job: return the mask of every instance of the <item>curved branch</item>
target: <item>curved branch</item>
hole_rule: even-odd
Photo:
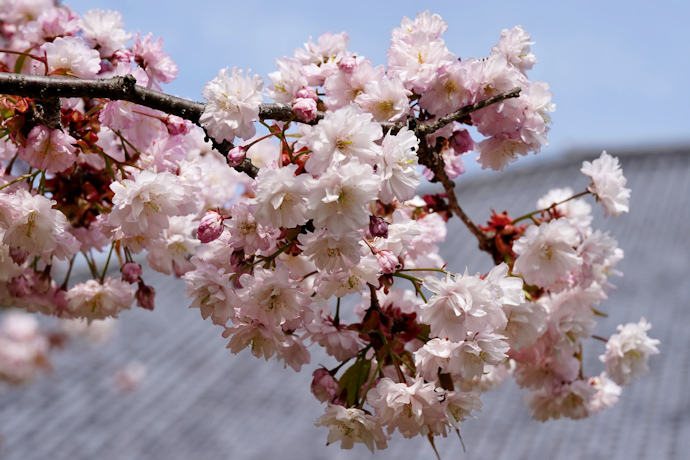
[[[464,107],[455,112],[441,118],[418,124],[416,131],[417,136],[428,135],[455,121],[460,120],[473,112],[494,104],[501,102],[507,99],[519,97],[521,90],[520,86],[508,91],[504,92],[481,101]]]
[[[199,119],[205,108],[205,104],[184,99],[138,85],[135,78],[131,75],[106,79],[82,79],[78,78],[0,73],[0,94],[5,94],[33,98],[42,109],[46,124],[53,129],[59,127],[59,98],[104,98],[112,100],[123,100],[164,112],[190,121],[200,126]],[[255,178],[259,170],[248,159],[234,169]],[[229,142],[218,143],[209,136],[214,148],[226,157],[233,144]],[[268,111],[268,113],[278,115],[286,109],[281,106],[278,110]],[[57,112],[57,123],[54,119]],[[49,107],[47,102],[52,102]],[[292,109],[288,107],[290,114]]]
[[[439,153],[428,147],[425,137],[421,137],[418,154],[419,162],[433,172],[434,176],[433,181],[439,182],[443,185],[448,201],[449,210],[459,218],[463,223],[478,240],[480,250],[487,252],[496,258],[497,249],[492,235],[487,234],[480,229],[475,224],[459,205],[455,192],[455,183],[446,175],[444,161]]]
[[[8,94],[35,99],[45,107],[50,124],[55,125],[55,101],[60,97],[102,98],[131,102],[183,118],[199,125],[199,119],[205,109],[205,104],[181,98],[138,85],[132,75],[102,79],[84,79],[65,77],[0,73],[0,94]],[[487,238],[464,213],[457,203],[454,193],[454,184],[447,176],[443,168],[443,161],[438,154],[427,148],[424,139],[426,135],[430,134],[454,121],[458,121],[475,111],[510,98],[518,97],[522,89],[518,87],[511,90],[464,107],[453,113],[435,120],[415,124],[414,130],[421,143],[419,155],[420,162],[434,172],[435,176],[443,185],[446,190],[452,212],[460,217],[480,242],[481,248]],[[291,105],[286,103],[260,104],[259,115],[260,120],[270,119],[280,121],[288,121],[295,118]],[[259,171],[248,159],[236,168],[254,178]],[[381,123],[384,131],[391,130],[394,134],[408,124],[408,120],[391,123]],[[213,140],[213,146],[225,157],[234,144],[228,142],[218,143]],[[324,114],[320,111],[312,124],[323,118]]]
[[[63,97],[103,98],[128,101],[186,119],[198,125],[199,119],[205,108],[205,104],[181,98],[135,84],[137,80],[131,75],[106,79],[84,79],[65,77],[0,73],[0,94],[6,94],[45,100]],[[459,120],[473,112],[507,99],[519,96],[521,88],[517,88],[464,107],[453,113],[439,119],[417,124],[415,131],[419,137],[430,134],[452,122]],[[262,120],[288,121],[295,117],[291,105],[286,103],[261,104],[258,116]],[[380,123],[385,131],[390,130],[395,133],[409,124],[406,121]],[[309,123],[314,124],[324,117],[323,112],[319,112],[315,120]]]

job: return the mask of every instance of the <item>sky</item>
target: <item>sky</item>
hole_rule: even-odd
[[[371,59],[374,65],[385,64],[391,31],[404,16],[412,18],[423,8],[441,15],[450,27],[443,37],[449,50],[461,58],[485,57],[498,40],[502,29],[520,25],[531,34],[538,63],[528,74],[530,79],[545,81],[551,88],[556,106],[548,146],[539,154],[540,158],[558,156],[576,149],[660,148],[690,143],[690,98],[688,91],[690,68],[690,38],[686,23],[690,15],[690,1],[582,0],[576,2],[532,1],[411,1],[405,0],[262,2],[215,0],[193,2],[176,0],[63,0],[81,14],[93,8],[121,11],[126,30],[152,34],[165,40],[164,50],[170,54],[180,68],[177,80],[163,88],[166,92],[201,101],[202,87],[224,67],[247,69],[264,77],[276,69],[275,58],[290,56],[311,37],[315,42],[323,32],[347,32],[350,37],[350,50]]]

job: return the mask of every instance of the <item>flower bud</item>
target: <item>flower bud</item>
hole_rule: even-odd
[[[314,371],[313,378],[311,386],[311,390],[317,400],[321,402],[332,401],[337,392],[338,384],[328,370],[324,368],[319,368]]]
[[[53,314],[57,317],[61,317],[65,312],[68,312],[68,301],[66,295],[66,291],[63,289],[56,289],[53,294],[53,301],[56,307]]]
[[[138,264],[134,262],[126,262],[121,268],[122,280],[131,284],[137,282],[139,278],[142,274],[142,267]]]
[[[345,73],[350,74],[357,68],[357,62],[355,58],[351,57],[344,57],[338,64],[338,66],[341,71]]]
[[[307,98],[315,100],[313,101],[318,101],[318,96],[315,89],[311,87],[305,87],[298,91],[296,95],[296,98]]]
[[[316,118],[317,112],[317,105],[316,101],[310,98],[298,98],[293,105],[293,111],[299,120],[306,122],[312,121]]]
[[[153,287],[145,285],[143,281],[139,281],[138,289],[135,295],[137,301],[137,305],[142,308],[149,310],[154,310],[155,293],[155,289]]]
[[[391,274],[395,272],[402,267],[397,256],[396,256],[390,251],[386,250],[382,250],[377,252],[378,263],[382,270],[383,274]]]
[[[382,218],[374,216],[370,216],[370,220],[369,231],[372,237],[377,237],[388,238],[388,225]]]
[[[111,62],[115,65],[119,63],[130,63],[134,55],[131,51],[127,50],[116,50],[113,54],[111,58]]]
[[[29,253],[26,251],[22,249],[14,247],[10,247],[9,254],[13,261],[18,265],[20,265],[24,263],[28,257]]]
[[[169,135],[185,135],[189,133],[193,125],[180,117],[172,115],[168,115],[166,119],[166,125]]]
[[[450,144],[456,156],[476,149],[476,144],[472,138],[467,130],[459,130],[454,132],[450,140]]]
[[[35,273],[33,279],[33,292],[37,294],[46,294],[50,289],[52,285],[52,279],[49,271],[47,266],[45,271],[39,273]]]
[[[246,156],[247,148],[243,146],[238,146],[230,150],[227,156],[227,159],[229,166],[234,167],[239,165],[245,160]]]
[[[243,263],[245,259],[245,255],[243,250],[238,250],[240,251],[235,251],[231,254],[230,259],[230,263],[233,267],[237,267],[239,264]]]
[[[223,220],[223,216],[218,212],[214,210],[208,210],[201,221],[197,231],[197,238],[203,243],[208,243],[217,239],[222,233],[224,229]]]
[[[11,296],[17,298],[24,297],[30,294],[31,290],[31,284],[27,278],[23,275],[19,275],[21,276],[14,277],[8,285],[8,290]]]

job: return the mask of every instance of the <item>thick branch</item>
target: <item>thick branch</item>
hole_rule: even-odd
[[[205,108],[205,104],[174,96],[138,85],[134,77],[130,75],[105,79],[83,79],[64,77],[0,73],[0,94],[6,94],[43,100],[53,98],[69,98],[73,97],[90,98],[104,98],[112,100],[124,100],[180,117],[199,125],[199,119]],[[270,119],[281,121],[287,121],[294,118],[291,105],[284,103],[260,104],[259,118],[263,120]],[[319,113],[314,123],[324,117],[323,113]]]
[[[191,101],[137,85],[134,76],[115,77],[108,79],[83,79],[64,77],[0,73],[0,94],[14,95],[42,100],[53,98],[69,98],[73,97],[92,98],[105,98],[113,100],[122,100],[131,102],[183,118],[198,124],[198,120],[204,109],[204,104]]]
[[[199,119],[204,110],[205,104],[166,94],[162,92],[136,85],[136,79],[130,75],[105,79],[83,79],[64,77],[0,73],[0,94],[5,94],[33,98],[44,108],[44,116],[51,127],[59,127],[59,119],[56,123],[55,100],[62,97],[102,98],[128,101],[183,118],[199,125]],[[447,176],[443,168],[443,161],[438,154],[430,151],[425,145],[420,147],[420,162],[433,171],[437,179],[445,186],[452,212],[460,217],[481,242],[485,236],[471,221],[460,208],[453,192],[454,184]],[[475,111],[510,98],[519,96],[521,89],[518,87],[474,104],[466,106],[451,114],[438,119],[415,124],[414,130],[420,140],[446,125],[462,118]],[[282,103],[261,104],[259,116],[262,120],[271,119],[285,122],[295,118],[290,104]],[[255,178],[259,170],[247,160],[235,168]],[[382,123],[383,131],[391,130],[394,134],[408,124],[407,120],[393,123]],[[214,146],[224,155],[234,146],[228,142],[219,143],[214,142]],[[323,113],[319,113],[314,123],[323,118]]]
[[[162,92],[136,85],[136,80],[132,75],[107,79],[83,79],[63,77],[0,73],[0,93],[36,99],[38,105],[41,109],[40,115],[44,123],[52,129],[59,127],[59,98],[102,98],[127,101],[180,117],[199,125],[199,119],[204,110],[205,104],[169,95]],[[258,170],[249,160],[245,160],[242,164],[236,167],[238,171],[247,173],[251,177],[256,177]],[[228,142],[218,143],[212,140],[214,147],[225,157],[233,145]],[[287,108],[270,109],[276,104],[268,104],[267,113],[279,115]],[[291,109],[288,105],[287,109],[291,114]]]

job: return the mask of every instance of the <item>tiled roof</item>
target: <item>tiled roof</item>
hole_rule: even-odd
[[[324,409],[310,394],[311,371],[321,362],[330,363],[326,357],[312,355],[312,364],[299,374],[274,361],[258,362],[247,350],[236,356],[227,351],[219,328],[201,320],[198,310],[188,310],[182,281],[148,273],[146,280],[157,288],[157,310],[123,313],[119,337],[100,347],[72,348],[54,358],[55,373],[21,389],[8,389],[0,394],[0,458],[4,460],[159,459],[342,459],[375,458],[361,445],[350,451],[325,446],[327,431],[312,424]],[[627,254],[619,267],[626,275],[611,281],[619,287],[601,307],[610,314],[595,330],[599,335],[610,336],[617,324],[647,318],[653,326],[650,335],[661,340],[661,354],[650,359],[651,374],[624,390],[617,407],[581,421],[559,420],[543,424],[532,420],[521,400],[522,391],[510,380],[500,388],[483,396],[483,414],[461,426],[468,453],[464,454],[457,436],[435,440],[443,459],[681,459],[690,456],[690,283],[688,279],[690,240],[686,235],[690,225],[690,148],[617,153],[632,191],[631,214],[603,221],[601,210],[594,204],[595,228],[609,229]],[[581,154],[528,169],[517,169],[478,180],[459,181],[458,196],[470,216],[480,223],[489,216],[488,205],[515,215],[533,210],[536,200],[551,187],[571,185],[575,190],[584,189],[588,180],[578,172],[582,161],[599,154]],[[477,251],[474,239],[455,219],[444,248],[451,270],[476,272],[490,269],[489,257]],[[388,449],[375,454],[378,459],[436,458],[425,438],[407,440],[395,436]],[[122,395],[113,389],[112,373],[134,358],[147,366],[146,382],[136,391]],[[586,344],[585,372],[597,375],[602,368],[597,358],[604,346],[599,342]]]

